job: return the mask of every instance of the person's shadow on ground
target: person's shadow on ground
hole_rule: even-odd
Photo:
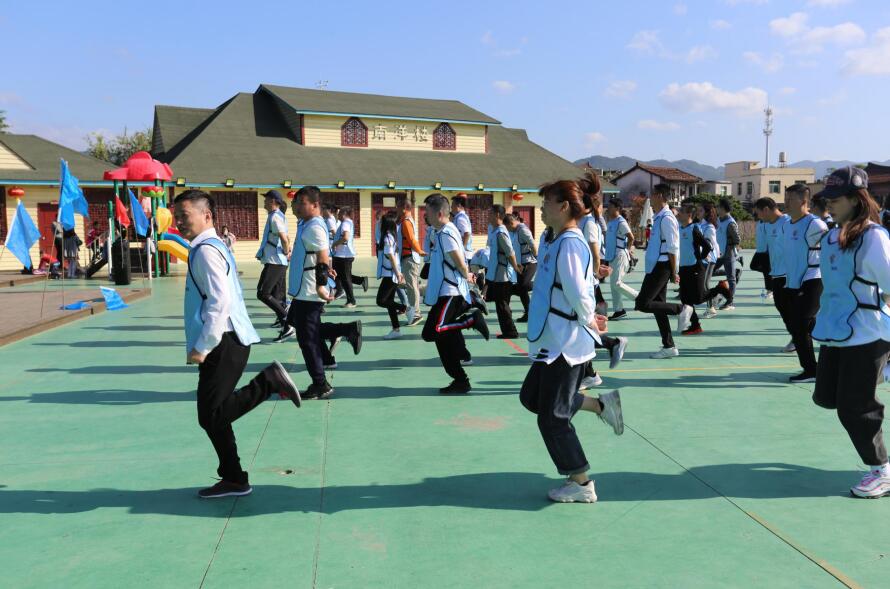
[[[425,479],[418,483],[398,485],[333,486],[321,488],[280,485],[255,485],[253,495],[241,499],[236,510],[231,510],[231,500],[200,501],[194,495],[196,489],[164,489],[140,490],[100,489],[81,491],[18,490],[0,485],[0,513],[30,513],[49,514],[86,512],[102,508],[127,508],[130,513],[202,517],[238,517],[291,512],[316,512],[328,514],[352,510],[447,506],[494,510],[538,511],[549,505],[543,495],[559,481],[542,474],[515,472],[469,474]],[[710,499],[722,495],[733,498],[769,499],[843,496],[858,474],[850,471],[831,471],[780,463],[704,465],[678,474],[627,472],[593,473],[600,501],[666,501]]]

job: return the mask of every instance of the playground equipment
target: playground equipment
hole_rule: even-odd
[[[158,246],[159,251],[168,253],[173,256],[182,261],[187,262],[190,249],[190,244],[178,234],[168,233],[161,233],[159,237]],[[159,207],[158,211],[167,210]]]

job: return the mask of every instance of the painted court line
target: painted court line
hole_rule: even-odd
[[[312,588],[317,587],[317,579],[318,565],[320,553],[320,543],[322,522],[326,484],[326,461],[328,446],[328,438],[331,407],[331,401],[327,399],[325,410],[321,468],[321,475],[319,505],[315,547],[313,559],[312,582]]]

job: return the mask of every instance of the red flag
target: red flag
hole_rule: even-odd
[[[127,209],[124,205],[120,199],[116,194],[115,199],[115,217],[118,222],[125,227],[129,227],[131,222],[128,213]]]

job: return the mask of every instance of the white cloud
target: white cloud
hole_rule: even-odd
[[[890,75],[890,27],[884,27],[873,34],[871,42],[865,47],[846,51],[843,73],[849,75]]]
[[[516,90],[516,86],[514,83],[504,80],[497,80],[492,82],[492,86],[498,93],[505,94],[509,94]]]
[[[660,39],[657,31],[649,30],[641,30],[634,34],[627,46],[629,48],[644,53],[660,53],[664,52],[664,47]]]
[[[749,87],[736,91],[730,91],[719,88],[708,82],[691,82],[681,85],[677,83],[671,83],[660,93],[659,99],[666,108],[678,112],[705,112],[709,111],[726,112],[742,115],[757,114],[767,105],[767,93],[759,88]]]
[[[687,51],[683,58],[685,62],[691,64],[699,61],[703,61],[716,58],[717,52],[709,45],[704,45],[702,46],[696,46]]]
[[[784,87],[779,90],[780,94],[785,95],[789,95],[793,94],[797,92],[797,89],[793,87]]]
[[[519,56],[522,52],[522,48],[528,41],[528,37],[521,37],[519,40],[519,45],[510,47],[502,47],[498,42],[491,31],[486,31],[479,40],[485,46],[490,48],[493,56],[502,58]]]
[[[778,53],[773,53],[771,56],[767,57],[757,52],[750,51],[743,53],[743,58],[751,64],[759,67],[768,73],[775,73],[782,69],[784,63],[784,59],[782,55]]]
[[[652,30],[642,30],[635,33],[626,47],[639,53],[659,57],[664,59],[684,61],[690,64],[717,57],[717,51],[709,45],[695,46],[683,53],[678,53],[668,49],[661,40],[658,31]]]
[[[678,15],[686,15],[688,11],[688,5],[681,3],[676,3],[673,8],[673,12]]]
[[[710,27],[715,30],[726,30],[731,28],[733,26],[727,20],[720,19],[710,21]]]
[[[606,137],[602,133],[594,131],[595,132],[589,132],[585,134],[585,143],[587,148],[591,148],[598,144],[606,141]]]
[[[680,125],[674,122],[662,122],[650,119],[637,121],[637,126],[639,129],[660,131],[675,131],[681,129]]]
[[[860,26],[851,22],[846,22],[828,27],[823,26],[812,27],[808,24],[809,16],[802,12],[796,12],[787,17],[773,19],[769,24],[772,33],[785,38],[796,54],[817,53],[822,51],[825,45],[834,45],[839,47],[859,44],[865,41],[866,35]]]
[[[846,4],[850,3],[851,0],[808,0],[808,6],[819,7],[837,7]]]
[[[617,98],[626,98],[635,91],[637,87],[637,82],[630,80],[618,80],[610,83],[604,92],[606,96]]]

